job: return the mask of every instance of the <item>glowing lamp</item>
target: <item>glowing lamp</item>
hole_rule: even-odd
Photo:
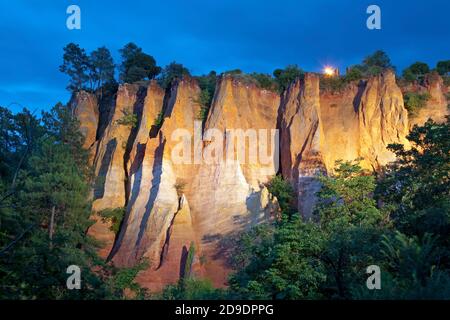
[[[336,73],[335,69],[333,67],[327,66],[326,66],[323,71],[323,72],[326,76],[330,76],[330,77],[335,75]]]

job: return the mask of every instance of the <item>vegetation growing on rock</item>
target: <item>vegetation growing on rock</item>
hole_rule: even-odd
[[[410,116],[415,116],[420,109],[425,107],[427,102],[430,98],[430,94],[428,93],[424,93],[406,92],[404,95],[404,100],[405,108],[407,109]]]

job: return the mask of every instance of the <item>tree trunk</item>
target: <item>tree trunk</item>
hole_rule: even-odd
[[[52,249],[53,245],[52,243],[54,231],[55,216],[55,212],[56,210],[55,206],[53,206],[51,212],[50,222],[49,227],[49,235],[50,245],[50,249]]]

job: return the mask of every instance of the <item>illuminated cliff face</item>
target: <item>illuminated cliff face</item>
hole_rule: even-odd
[[[429,98],[426,102],[425,106],[417,111],[417,113],[410,117],[409,125],[411,129],[415,125],[422,125],[430,118],[437,122],[445,122],[445,117],[449,114],[448,101],[446,95],[450,92],[450,88],[445,86],[442,78],[433,72],[425,77],[423,84],[413,84],[402,88],[402,92],[411,92],[421,94],[428,94]]]
[[[315,194],[321,187],[314,176],[332,172],[336,160],[352,160],[363,157],[362,165],[367,169],[377,170],[395,158],[387,148],[390,143],[407,143],[406,136],[410,126],[401,91],[392,72],[387,72],[382,75],[357,83],[350,84],[339,93],[320,92],[318,75],[307,74],[304,80],[293,83],[282,95],[243,83],[229,76],[223,76],[218,81],[213,101],[206,120],[202,122],[199,118],[201,107],[199,103],[200,88],[194,79],[187,78],[178,81],[165,91],[152,81],[147,88],[126,84],[120,86],[115,102],[107,115],[98,114],[97,99],[87,93],[76,94],[72,100],[76,116],[80,119],[82,132],[86,137],[85,147],[91,149],[96,176],[93,194],[93,218],[97,222],[89,229],[89,234],[103,241],[106,245],[99,253],[105,258],[109,256],[117,266],[132,266],[145,256],[151,265],[139,274],[138,280],[143,286],[157,291],[165,285],[176,282],[186,269],[186,263],[191,264],[190,272],[198,276],[210,278],[218,287],[226,285],[227,275],[231,270],[227,260],[233,235],[256,224],[273,218],[279,211],[277,202],[263,185],[279,172],[291,182],[297,192],[299,213],[310,218],[316,199]],[[424,117],[437,115],[439,121],[448,112],[443,100],[446,89],[439,78],[420,90],[429,90],[432,98],[414,123],[424,122]],[[117,237],[110,229],[110,225],[100,219],[96,212],[109,208],[117,208],[126,206],[126,214]],[[136,123],[122,122],[124,115],[135,114]],[[102,117],[107,119],[104,130],[96,129]],[[190,247],[195,248],[192,261],[186,261]],[[156,122],[160,114],[164,115],[162,123]],[[244,137],[241,146],[234,140]],[[231,149],[233,157],[227,158]]]

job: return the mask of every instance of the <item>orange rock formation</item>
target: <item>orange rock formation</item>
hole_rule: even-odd
[[[231,269],[228,263],[230,240],[240,231],[272,218],[278,211],[277,202],[264,185],[279,172],[292,183],[297,193],[299,212],[305,217],[310,217],[315,203],[315,194],[320,188],[315,175],[333,172],[335,161],[363,158],[362,166],[375,171],[394,159],[394,155],[386,148],[389,143],[407,143],[406,136],[411,125],[404,105],[402,93],[395,80],[395,75],[390,71],[359,83],[351,83],[340,93],[320,92],[318,75],[306,74],[305,79],[294,83],[281,95],[239,81],[230,76],[220,76],[206,122],[201,123],[199,99],[200,89],[195,79],[187,78],[176,81],[166,92],[153,81],[146,87],[126,84],[120,86],[104,130],[99,130],[99,110],[95,96],[85,92],[76,93],[71,102],[86,139],[85,147],[93,149],[96,179],[93,194],[93,218],[96,222],[88,233],[106,243],[100,254],[111,259],[116,266],[132,266],[145,257],[151,264],[138,275],[138,282],[154,291],[160,290],[163,286],[177,281],[183,274],[190,245],[195,245],[195,254],[191,265],[192,274],[211,279],[216,286],[225,286],[227,277]],[[423,123],[429,116],[441,121],[447,113],[445,96],[446,90],[440,78],[429,79],[427,86],[416,89],[428,91],[432,97],[413,123]],[[102,221],[96,213],[104,209],[126,207],[126,213],[119,235],[112,234],[109,223]],[[129,113],[137,114],[137,126],[123,124],[120,120]],[[246,141],[242,146],[235,143],[236,134],[242,134]],[[229,150],[234,151],[233,157],[224,161],[225,156]],[[174,161],[174,156],[180,156],[190,161]],[[156,120],[163,111],[163,121],[159,125]],[[186,134],[182,138],[179,134],[180,130]],[[257,153],[256,161],[249,161]]]

